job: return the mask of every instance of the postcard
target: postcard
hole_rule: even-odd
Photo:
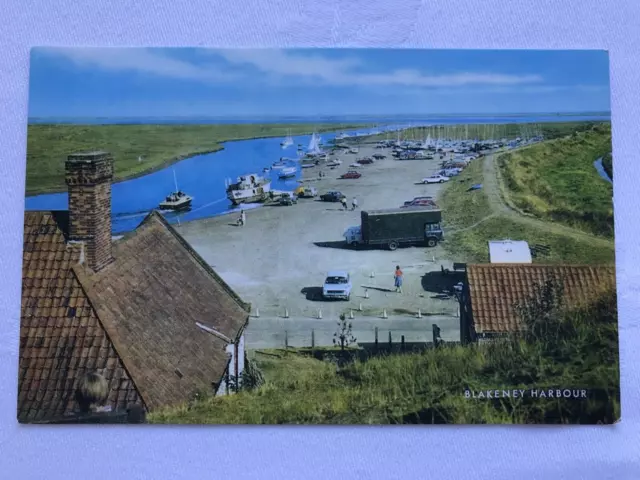
[[[620,419],[617,303],[614,258],[613,180],[608,55],[606,51],[355,49],[41,48],[31,52],[17,417],[20,423],[313,424],[612,424]]]

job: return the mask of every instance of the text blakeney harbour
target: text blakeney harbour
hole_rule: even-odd
[[[587,389],[547,389],[519,389],[505,390],[501,389],[489,390],[465,390],[464,394],[465,398],[476,399],[511,398],[521,398],[525,397],[536,398],[587,398]]]

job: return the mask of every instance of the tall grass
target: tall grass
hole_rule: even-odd
[[[525,322],[527,329],[522,333],[486,344],[437,348],[418,353],[371,358],[367,361],[357,361],[341,368],[332,363],[294,354],[267,357],[259,361],[267,382],[256,390],[241,392],[235,395],[209,398],[176,408],[168,408],[152,413],[149,420],[156,423],[295,424],[486,423],[613,423],[620,417],[619,378],[617,334],[617,312],[615,292],[605,292],[591,304],[572,309],[555,308],[545,317],[554,333],[543,335],[535,322]],[[549,399],[517,398],[473,399],[465,398],[464,391],[504,389],[583,388],[589,391],[587,399]]]
[[[576,133],[568,138],[563,138],[539,144],[520,150],[500,155],[498,161],[510,201],[521,211],[542,218],[565,224],[592,234],[612,238],[614,233],[613,218],[612,186],[598,175],[593,162],[611,151],[611,129],[608,123],[596,127],[592,130]]]

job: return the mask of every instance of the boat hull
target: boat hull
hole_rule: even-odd
[[[238,205],[250,203],[260,203],[264,202],[268,198],[268,194],[258,194],[245,197],[234,197],[228,196],[229,199],[233,205]]]
[[[190,199],[180,203],[172,203],[164,202],[160,203],[159,207],[161,210],[174,211],[180,211],[187,210],[191,208],[192,200]]]

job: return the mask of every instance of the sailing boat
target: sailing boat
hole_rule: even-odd
[[[168,195],[165,200],[160,203],[159,208],[163,210],[170,210],[177,211],[190,209],[193,198],[178,189],[177,180],[175,172],[175,169],[172,169],[174,178],[175,191]]]
[[[280,144],[283,150],[294,144],[293,139],[291,134],[291,130],[289,128],[288,133],[288,134],[284,141]]]

